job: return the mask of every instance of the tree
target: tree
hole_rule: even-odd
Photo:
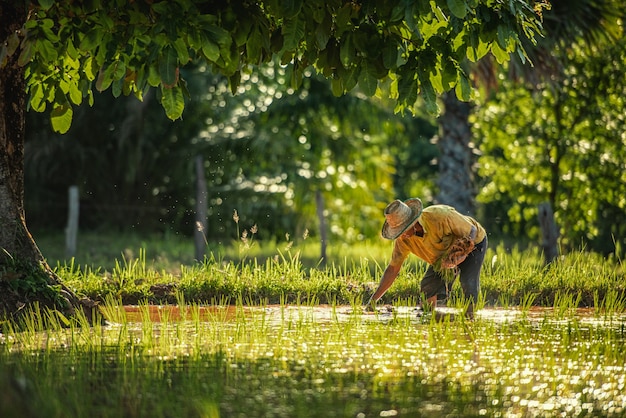
[[[567,64],[563,68],[558,88],[547,88],[540,91],[505,81],[494,98],[479,106],[475,125],[476,135],[481,137],[483,154],[479,159],[481,176],[491,179],[478,196],[480,200],[489,205],[507,202],[508,220],[504,226],[511,232],[525,232],[533,238],[540,236],[535,222],[538,205],[546,200],[555,209],[558,222],[562,226],[561,243],[564,248],[575,248],[583,243],[589,248],[608,253],[616,250],[616,242],[623,245],[624,228],[616,219],[623,219],[626,209],[626,202],[623,197],[626,192],[626,142],[623,133],[626,129],[625,109],[626,81],[623,74],[626,70],[626,42],[622,38],[613,45],[599,50],[572,46]]]
[[[460,100],[453,94],[447,92],[442,95],[443,112],[439,119],[439,135],[435,138],[440,155],[438,160],[439,174],[437,180],[438,192],[435,199],[437,203],[450,205],[454,207],[461,213],[474,215],[475,209],[475,192],[474,175],[475,153],[474,147],[471,141],[471,127],[468,122],[472,105],[467,101]]]
[[[178,119],[184,111],[185,82],[179,69],[193,61],[206,62],[213,70],[228,76],[234,92],[247,66],[269,61],[276,54],[291,70],[291,86],[296,87],[301,83],[303,71],[311,66],[332,80],[333,90],[339,96],[358,85],[366,95],[375,95],[379,80],[391,76],[399,108],[411,108],[420,92],[429,107],[434,108],[436,93],[454,88],[460,98],[467,100],[470,94],[469,81],[459,63],[466,57],[489,51],[499,55],[503,51],[523,53],[521,39],[533,39],[541,27],[533,6],[521,1],[438,0],[433,2],[371,1],[345,3],[338,1],[248,1],[212,2],[185,0],[153,2],[149,0],[128,2],[124,0],[82,2],[43,0],[38,2],[1,0],[0,55],[0,240],[0,265],[5,287],[9,273],[18,275],[16,284],[24,280],[24,267],[17,267],[16,262],[46,272],[45,287],[59,285],[58,280],[45,263],[25,224],[23,205],[23,158],[24,116],[27,106],[36,111],[50,110],[52,128],[65,133],[70,127],[74,107],[84,101],[93,102],[93,90],[110,90],[115,97],[133,94],[141,99],[152,86],[169,119]],[[4,312],[15,311],[12,301],[3,305]]]
[[[477,54],[467,64],[476,84],[486,87],[487,92],[494,89],[497,84],[498,66],[508,62],[509,77],[535,86],[540,89],[548,83],[557,83],[560,77],[559,73],[567,59],[567,53],[573,41],[598,46],[608,41],[614,41],[618,36],[620,19],[624,17],[624,4],[619,0],[553,0],[548,10],[544,12],[544,36],[532,43],[523,42],[527,55],[512,54],[511,61],[506,56],[507,52],[498,50],[492,55]],[[472,131],[469,119],[472,109],[472,104],[446,92],[442,97],[443,112],[439,120],[440,132],[437,143],[441,154],[439,162],[440,168],[438,202],[455,206],[462,212],[473,213],[475,209],[475,197],[478,190],[474,182],[475,161],[478,153],[472,140]]]

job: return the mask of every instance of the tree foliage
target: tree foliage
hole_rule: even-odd
[[[398,0],[386,2],[370,1],[344,3],[338,0],[242,1],[211,2],[200,0],[155,1],[151,0],[29,1],[0,0],[0,109],[0,245],[3,250],[0,267],[5,267],[17,257],[30,267],[44,265],[49,285],[60,283],[46,264],[26,226],[24,211],[23,159],[25,107],[27,102],[34,111],[50,111],[52,127],[59,132],[68,132],[74,115],[74,107],[85,101],[92,103],[94,90],[111,90],[115,98],[123,94],[143,98],[151,87],[156,88],[156,97],[172,120],[179,118],[184,112],[186,85],[181,69],[193,61],[209,65],[213,73],[226,75],[234,92],[248,66],[266,62],[276,56],[289,65],[291,86],[297,87],[302,79],[302,71],[312,66],[332,80],[335,94],[342,94],[358,85],[368,95],[375,94],[380,80],[390,78],[399,108],[411,108],[420,92],[430,109],[435,110],[435,93],[454,88],[461,99],[470,98],[467,77],[459,65],[463,58],[477,59],[490,52],[500,61],[507,60],[511,51],[524,55],[520,40],[534,37],[541,28],[536,10],[521,0],[436,0],[425,2]],[[15,301],[1,298],[4,308],[15,311]],[[77,299],[67,290],[69,305],[78,305]]]
[[[311,66],[331,80],[333,92],[339,96],[357,86],[367,95],[375,95],[381,79],[392,78],[392,95],[397,99],[398,109],[411,108],[421,94],[429,109],[436,112],[436,94],[453,88],[462,100],[470,99],[470,82],[460,63],[465,57],[475,62],[489,52],[500,62],[506,62],[512,52],[524,57],[521,41],[533,41],[540,30],[538,13],[544,4],[532,5],[522,1],[483,0],[389,1],[344,2],[339,0],[247,1],[210,2],[199,0],[154,1],[96,0],[85,2],[43,0],[32,4],[28,19],[21,30],[10,35],[0,53],[0,66],[6,65],[8,56],[19,54],[18,64],[25,66],[30,106],[38,112],[49,108],[53,129],[66,133],[71,124],[75,106],[86,100],[93,103],[93,91],[111,90],[115,97],[132,94],[142,98],[151,86],[157,88],[157,97],[171,120],[181,117],[188,91],[180,70],[191,62],[200,60],[210,65],[213,72],[228,76],[234,92],[247,65],[267,62],[276,54],[284,64],[290,63],[290,85],[295,89],[301,84],[304,70]]]
[[[257,137],[252,146],[267,159],[272,161],[274,177],[283,178],[290,192],[286,203],[310,219],[316,212],[315,196],[319,193],[325,198],[324,210],[331,226],[331,232],[341,236],[342,240],[351,241],[378,233],[380,205],[392,196],[392,156],[384,151],[393,137],[403,135],[402,117],[391,114],[378,103],[361,95],[348,94],[338,98],[333,97],[326,81],[318,76],[311,75],[304,78],[301,86],[297,91],[275,100],[259,118]]]
[[[481,106],[475,118],[476,137],[481,139],[480,175],[491,180],[483,187],[479,199],[489,204],[502,204],[508,215],[507,232],[515,232],[528,227],[532,236],[538,236],[537,226],[533,226],[539,202],[549,201],[555,209],[555,215],[561,227],[564,245],[578,246],[582,242],[595,242],[596,249],[606,252],[612,251],[616,240],[621,240],[624,230],[615,220],[623,217],[626,210],[625,190],[626,178],[626,139],[623,134],[626,130],[624,114],[626,91],[626,82],[623,75],[626,68],[626,44],[622,39],[611,47],[589,51],[577,47],[572,48],[559,85],[535,91],[507,82],[493,100],[488,101]]]
[[[82,105],[77,108],[75,122],[66,135],[52,133],[44,116],[31,111],[26,146],[26,204],[31,226],[35,230],[63,227],[66,215],[65,198],[68,185],[79,184],[81,189],[81,226],[88,229],[116,228],[189,233],[193,230],[194,177],[193,162],[196,155],[203,155],[209,195],[209,222],[204,234],[212,242],[235,237],[232,215],[236,209],[243,229],[257,224],[260,238],[283,238],[287,232],[294,235],[308,229],[313,236],[318,235],[314,198],[316,189],[324,192],[331,231],[347,241],[378,234],[380,204],[392,198],[392,166],[414,170],[415,165],[401,149],[411,148],[411,159],[427,164],[432,155],[423,150],[429,138],[414,141],[416,135],[432,135],[432,129],[416,133],[415,119],[392,113],[377,101],[356,93],[334,98],[324,77],[308,74],[297,91],[287,88],[286,69],[279,65],[261,65],[252,75],[244,74],[236,95],[230,94],[226,78],[209,73],[206,67],[200,66],[183,71],[191,93],[184,120],[167,121],[152,95],[141,102],[132,97],[115,99],[106,93],[96,93],[93,107]]]

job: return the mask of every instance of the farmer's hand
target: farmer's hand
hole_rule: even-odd
[[[374,301],[370,296],[370,298],[363,308],[364,310],[364,312],[375,312],[376,301]]]
[[[462,263],[470,252],[474,249],[474,244],[473,240],[469,237],[462,237],[456,239],[451,245],[441,259],[441,267],[444,269],[450,269],[455,267]]]

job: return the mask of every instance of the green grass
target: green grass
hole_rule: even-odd
[[[67,285],[81,295],[100,301],[112,295],[127,304],[136,304],[142,301],[153,303],[173,303],[179,293],[188,301],[201,303],[214,299],[239,297],[258,303],[272,303],[314,300],[320,303],[348,304],[368,297],[376,287],[391,253],[391,243],[382,240],[365,242],[350,246],[342,244],[329,246],[327,263],[320,263],[318,243],[310,239],[276,243],[251,243],[232,242],[230,246],[219,247],[202,263],[193,261],[191,240],[174,237],[101,236],[88,234],[82,237],[77,258],[67,260],[57,252],[63,237],[56,236],[56,243],[49,237],[39,240],[42,251]],[[608,297],[618,304],[623,304],[626,294],[626,280],[620,260],[582,251],[562,255],[558,261],[545,268],[538,248],[523,250],[495,244],[488,249],[481,278],[481,289],[485,303],[490,306],[510,306],[528,303],[530,297],[535,305],[552,306],[561,294],[576,295],[578,306],[600,306]],[[389,304],[399,300],[419,300],[419,281],[427,265],[410,255],[395,283],[380,302]],[[453,291],[459,294],[458,282]]]

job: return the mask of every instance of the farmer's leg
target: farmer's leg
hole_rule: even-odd
[[[460,275],[459,279],[463,292],[464,296],[470,300],[470,304],[468,308],[468,315],[473,317],[474,304],[477,302],[480,288],[480,275],[482,266],[487,248],[487,237],[483,241],[475,246],[474,250],[469,254],[463,263],[459,264]]]
[[[429,266],[421,281],[421,292],[426,299],[425,303],[423,303],[423,308],[434,308],[436,305],[438,297],[445,298],[447,294],[446,284],[441,274],[435,271],[432,266]]]

